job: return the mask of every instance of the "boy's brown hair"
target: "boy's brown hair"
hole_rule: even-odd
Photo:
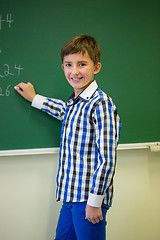
[[[71,54],[80,53],[84,54],[87,52],[94,64],[95,66],[99,61],[100,63],[101,51],[101,50],[95,39],[95,38],[92,37],[88,35],[80,35],[76,36],[71,39],[62,47],[61,52],[61,58],[63,63],[63,60],[64,56]]]

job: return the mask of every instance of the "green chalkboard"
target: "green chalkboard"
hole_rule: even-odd
[[[62,0],[40,0],[36,1],[32,0],[1,0],[0,7],[0,125],[0,150],[24,149],[37,148],[46,148],[59,147],[61,123],[41,111],[31,108],[30,104],[14,91],[14,86],[20,82],[32,82],[37,92],[45,96],[63,99],[67,99],[72,92],[72,88],[68,85],[61,68],[60,50],[64,43],[72,37],[79,34],[86,34],[93,35],[97,40],[102,50],[102,71],[95,77],[100,88],[112,97],[118,109],[123,125],[120,143],[130,143],[153,142],[160,141],[160,69],[159,65],[160,55],[160,1],[150,0],[142,1],[136,0],[132,1],[124,0],[120,1],[98,0],[83,0],[79,1],[71,0],[66,1]]]

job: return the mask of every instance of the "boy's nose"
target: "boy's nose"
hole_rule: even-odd
[[[74,66],[72,70],[72,74],[78,75],[79,74],[79,70],[78,67]]]

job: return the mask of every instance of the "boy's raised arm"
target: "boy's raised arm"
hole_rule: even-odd
[[[36,95],[36,93],[34,87],[30,82],[26,83],[20,82],[22,83],[20,83],[14,87],[17,92],[26,99],[31,102],[32,102],[34,98]]]

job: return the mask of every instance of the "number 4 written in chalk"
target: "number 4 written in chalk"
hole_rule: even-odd
[[[12,15],[11,14],[7,14],[6,17],[6,19],[3,19],[1,13],[0,15],[0,31],[2,28],[2,22],[4,22],[8,23],[9,28],[11,28],[11,25],[14,20],[12,19]]]

